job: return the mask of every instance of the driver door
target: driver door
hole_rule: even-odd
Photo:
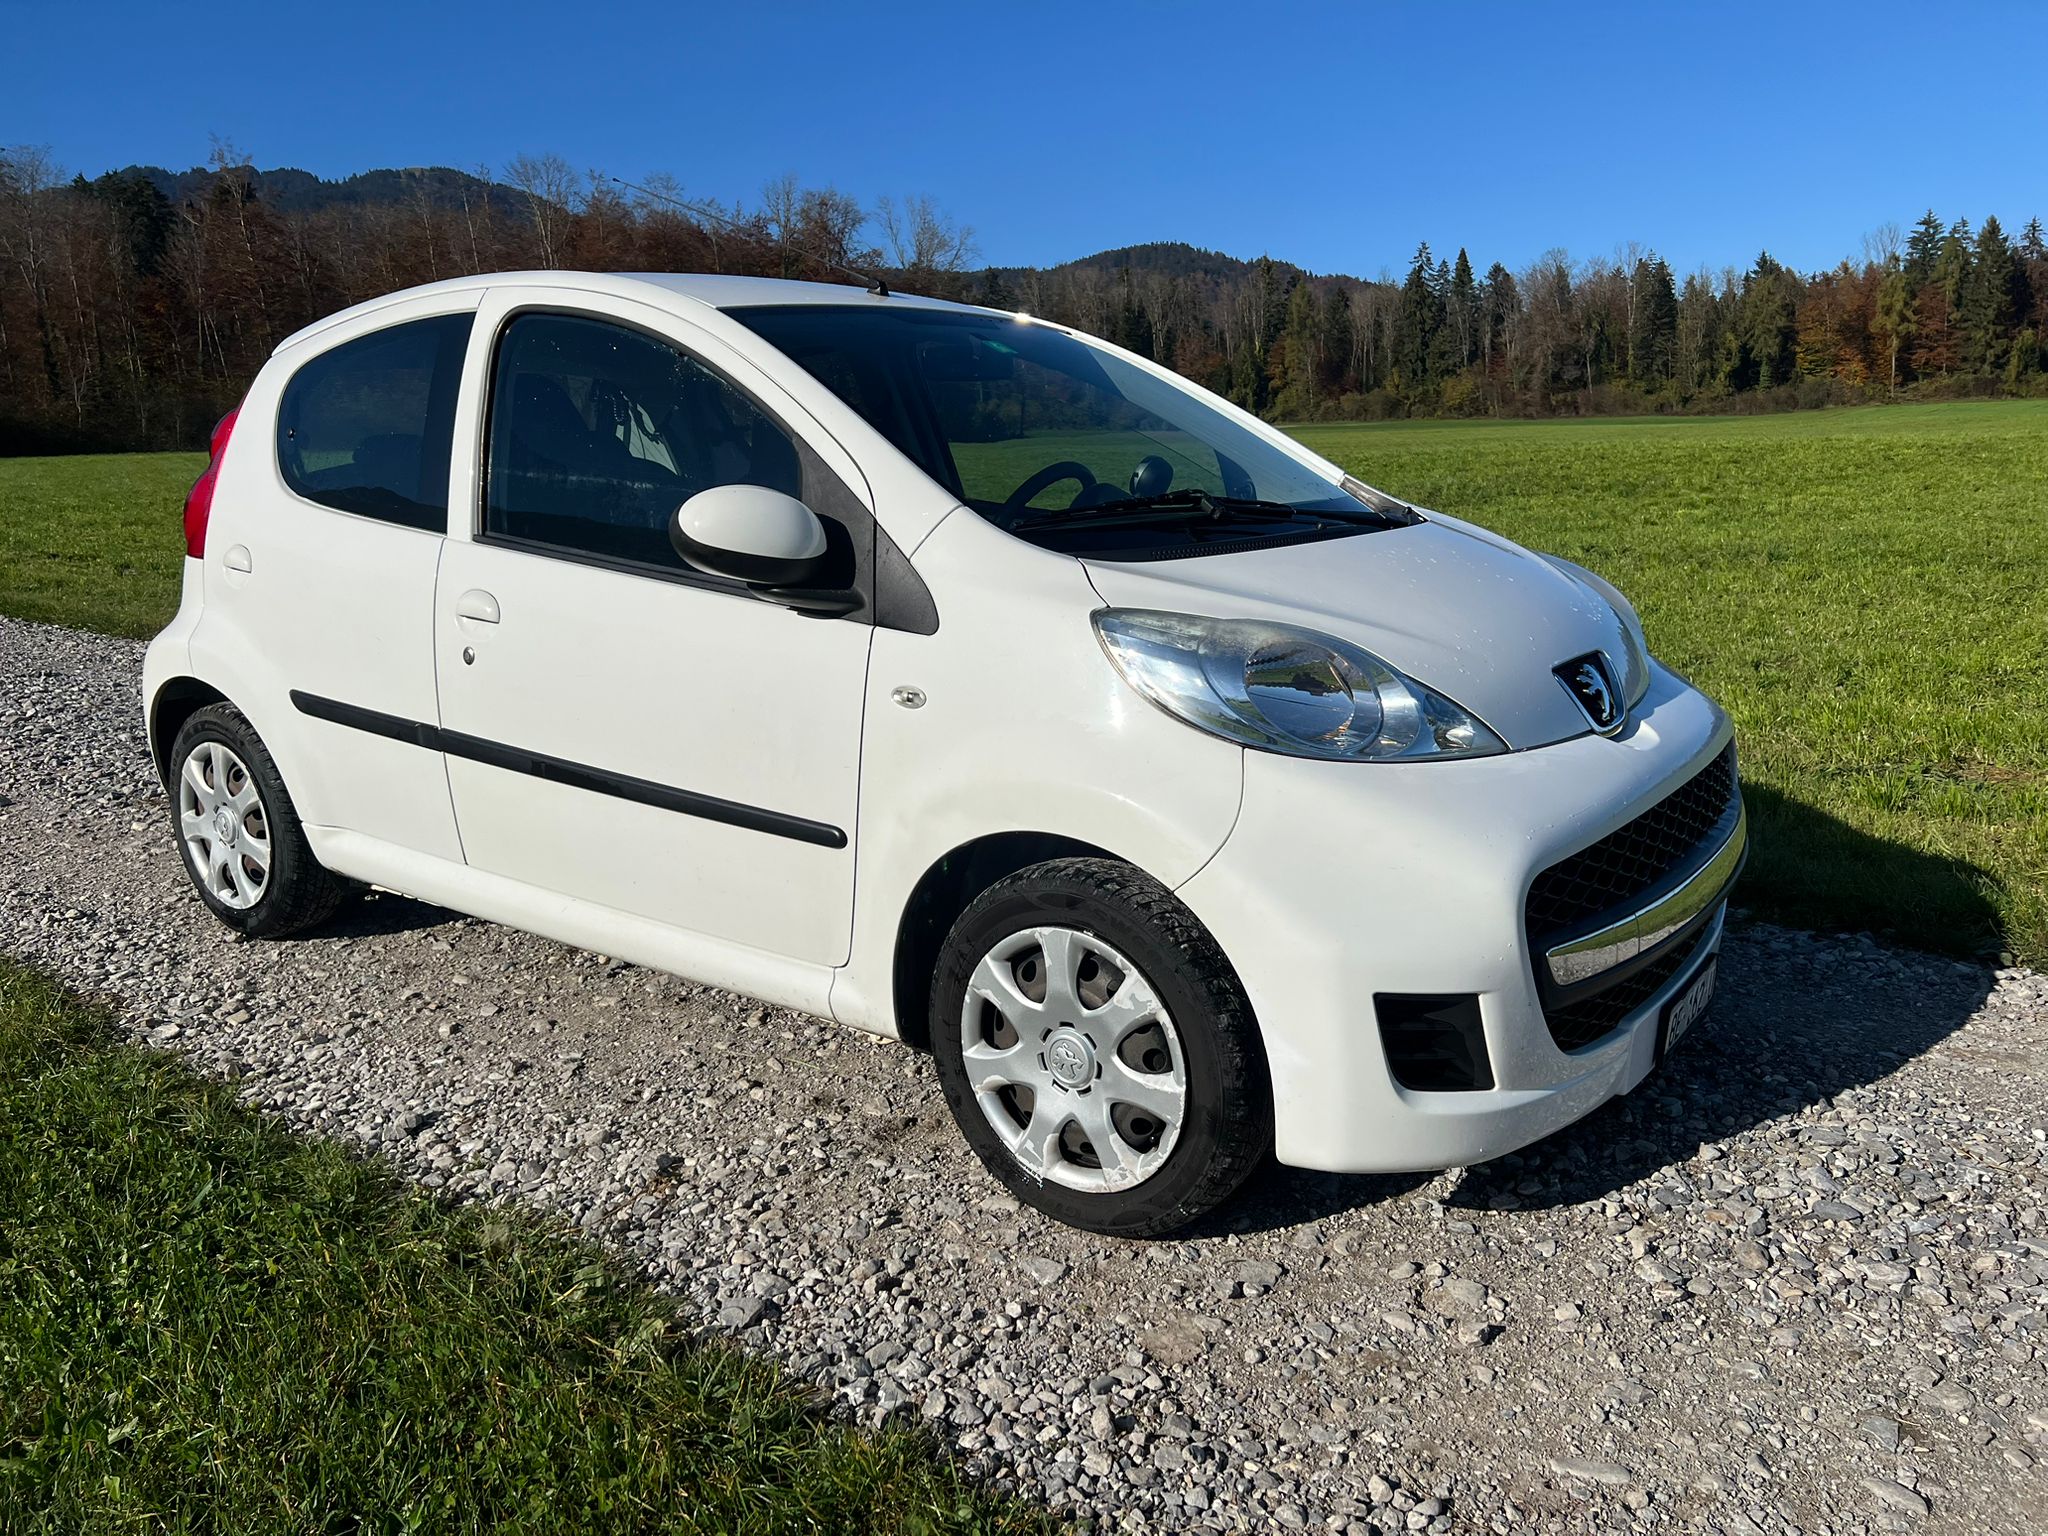
[[[478,317],[477,335],[491,339],[469,382],[485,395],[473,522],[447,543],[436,588],[435,659],[450,786],[465,859],[476,868],[713,938],[825,966],[844,963],[850,942],[860,738],[871,627],[859,619],[811,619],[685,567],[667,544],[667,519],[686,496],[716,484],[765,483],[821,506],[867,504],[867,485],[846,455],[742,356],[663,311],[593,296],[574,308],[548,293],[493,289]],[[845,531],[873,540],[872,521]]]

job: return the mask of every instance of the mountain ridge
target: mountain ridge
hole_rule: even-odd
[[[524,209],[527,195],[512,185],[446,165],[372,168],[339,178],[326,178],[298,167],[249,168],[256,198],[279,212],[305,214],[335,208],[404,205],[422,197],[430,208],[458,211],[468,201],[483,200],[498,213]],[[1134,276],[1157,274],[1170,278],[1186,277],[1221,285],[1241,281],[1255,269],[1258,258],[1243,258],[1178,240],[1159,240],[1103,249],[1047,265],[987,263],[968,269],[977,275],[987,272],[1012,282],[1033,274],[1047,276],[1131,270]],[[106,173],[111,178],[142,178],[175,205],[204,192],[219,172],[203,165],[177,172],[155,164],[131,164]],[[1360,281],[1344,273],[1318,273],[1279,258],[1271,258],[1279,273]]]

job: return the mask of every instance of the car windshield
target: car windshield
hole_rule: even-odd
[[[823,382],[938,482],[990,521],[1035,541],[1088,552],[1116,550],[1135,555],[1201,552],[1190,545],[1361,532],[1403,521],[1350,495],[1196,393],[1048,325],[993,313],[837,304],[738,308],[728,313]]]

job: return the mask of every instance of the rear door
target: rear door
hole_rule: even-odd
[[[338,338],[304,342],[302,362],[266,374],[243,407],[216,495],[205,549],[205,607],[191,643],[199,675],[222,680],[277,755],[301,816],[312,825],[346,829],[442,858],[461,859],[441,755],[418,740],[437,717],[432,638],[433,596],[449,506],[452,424],[477,294],[442,296],[437,305],[468,305],[450,314],[425,303],[349,322]]]
[[[843,963],[849,949],[860,738],[870,627],[863,619],[809,618],[686,568],[667,544],[668,517],[693,492],[725,483],[760,483],[800,496],[823,516],[849,571],[872,556],[873,527],[865,483],[848,457],[741,355],[666,312],[610,298],[493,289],[477,320],[489,355],[473,364],[472,387],[485,391],[473,527],[447,545],[434,620],[442,738],[463,847],[472,866],[686,930],[817,964]]]

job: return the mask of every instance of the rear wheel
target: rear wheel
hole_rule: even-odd
[[[202,901],[223,923],[253,937],[281,937],[313,925],[330,915],[345,890],[342,882],[318,864],[305,838],[297,813],[267,748],[238,709],[225,703],[197,710],[178,731],[170,756],[174,771],[170,794],[172,822],[187,872]]]
[[[1270,1086],[1255,1024],[1234,975],[1214,941],[1170,891],[1131,867],[1107,860],[1069,858],[1035,866],[996,884],[969,906],[948,937],[935,978],[931,1037],[950,1108],[977,1155],[1020,1198],[1069,1225],[1124,1236],[1158,1235],[1186,1225],[1225,1203],[1269,1153],[1272,1135]]]

